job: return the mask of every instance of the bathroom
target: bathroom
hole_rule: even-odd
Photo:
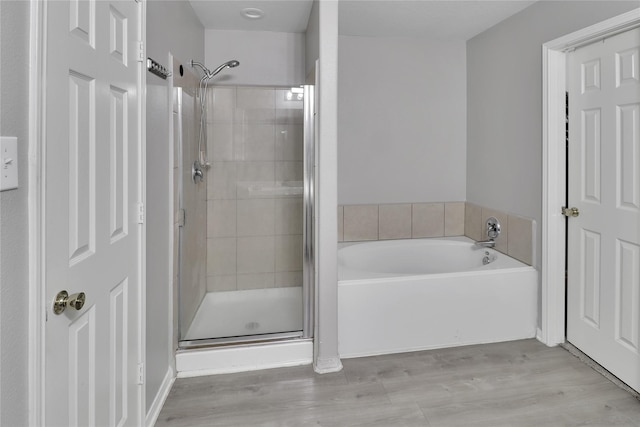
[[[629,9],[630,4],[591,3],[583,18],[539,28],[540,17],[552,13],[569,17],[573,8],[560,4],[540,4],[474,38],[475,34],[444,37],[445,28],[436,36],[428,31],[437,24],[424,25],[424,34],[408,36],[395,26],[384,35],[366,28],[349,27],[348,22],[358,22],[358,2],[344,2],[335,16],[319,17],[314,7],[308,27],[288,32],[255,32],[224,28],[202,30],[204,43],[194,31],[192,42],[167,40],[165,46],[152,40],[162,40],[164,34],[148,34],[149,56],[162,58],[169,54],[184,61],[199,60],[211,68],[231,59],[240,61],[239,67],[222,71],[213,87],[292,87],[314,81],[314,56],[336,58],[338,67],[323,72],[318,91],[336,89],[335,109],[321,102],[319,116],[324,118],[319,138],[335,139],[336,146],[325,145],[319,151],[318,165],[327,182],[318,186],[318,285],[319,298],[336,299],[339,293],[331,277],[336,270],[336,241],[463,235],[482,241],[484,220],[492,216],[499,219],[504,230],[496,244],[498,250],[540,270],[541,251],[542,165],[540,114],[541,85],[525,84],[538,75],[541,65],[539,45],[550,39]],[[316,349],[314,367],[320,373],[340,369],[338,337],[330,330],[338,327],[335,307],[320,305],[317,312],[316,339],[324,334],[323,347]],[[533,295],[527,290],[527,308],[537,320],[540,316],[538,274]],[[504,36],[524,21],[532,34],[526,39]],[[212,361],[194,360],[194,372],[211,373],[225,371],[208,369]],[[399,235],[381,236],[385,212],[392,214],[387,229]],[[148,92],[167,90],[148,79]],[[527,336],[533,337],[540,332],[535,320]],[[296,349],[292,360],[306,360],[306,348],[301,356]],[[151,386],[147,390],[147,405],[156,394]],[[194,358],[202,353],[184,351],[185,356]],[[165,388],[168,372],[157,388]],[[339,23],[339,33],[334,32],[335,18]],[[158,266],[170,265],[168,257]],[[319,29],[316,19],[327,24]],[[165,247],[160,242],[147,248]],[[162,274],[162,267],[149,274]],[[262,356],[268,360],[284,356]],[[149,177],[148,182],[163,182]],[[166,99],[166,92],[157,98]],[[155,6],[170,9],[170,5]]]
[[[233,28],[205,29],[190,4],[183,1],[147,1],[146,6],[146,54],[168,68],[179,63],[193,73],[189,60],[200,61],[211,69],[236,58],[241,66],[223,71],[211,85],[247,87],[292,87],[319,80],[316,90],[320,115],[317,195],[317,287],[319,292],[314,335],[317,346],[312,356],[304,349],[306,359],[318,371],[340,370],[337,330],[337,240],[372,240],[385,238],[379,234],[384,229],[407,238],[419,229],[429,236],[466,234],[474,240],[482,240],[482,225],[487,216],[497,217],[506,229],[495,246],[541,271],[543,199],[541,44],[638,7],[635,1],[522,2],[495,27],[453,39],[437,24],[456,21],[452,17],[412,15],[422,24],[423,34],[405,34],[402,21],[379,27],[378,33],[367,33],[367,28],[351,26],[346,23],[371,20],[357,5],[364,2],[314,2],[308,24],[295,29],[254,32]],[[145,361],[144,412],[149,423],[156,417],[177,373],[174,356],[178,345],[178,311],[174,256],[175,232],[173,165],[174,158],[172,112],[174,91],[167,81],[147,74],[146,99],[146,264]],[[20,372],[28,372],[28,314],[3,298],[2,323],[3,369],[3,383],[12,383],[12,392],[2,394],[3,419],[9,424],[26,424],[29,382]],[[14,285],[29,282],[28,196],[25,187],[12,194],[3,193],[2,202],[10,207],[18,194],[20,204],[3,223],[3,268],[2,294],[25,292]],[[3,16],[3,38],[8,31],[21,43],[5,49],[20,60],[3,64],[3,102],[28,91],[28,72],[29,18],[27,7],[7,2],[2,12],[18,10],[22,28],[14,28]],[[28,114],[21,118],[8,117],[20,126],[13,132],[28,137]],[[540,328],[541,290],[537,285],[534,307]],[[4,108],[2,116],[27,111],[27,100],[14,109]],[[413,224],[413,210],[436,220]],[[520,225],[526,238],[515,238],[513,223]],[[385,212],[399,220],[384,228]],[[26,151],[20,160],[22,174],[28,170]],[[4,73],[4,66],[18,68],[19,74]],[[14,82],[7,76],[25,75]],[[292,2],[279,3],[285,11]],[[430,28],[442,31],[438,35],[428,32]]]

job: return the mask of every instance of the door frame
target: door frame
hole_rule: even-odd
[[[29,249],[28,306],[29,316],[28,335],[28,422],[30,426],[46,425],[45,412],[45,332],[47,315],[50,308],[50,301],[46,301],[45,262],[45,208],[46,186],[44,180],[47,165],[45,161],[46,145],[45,137],[46,107],[47,1],[39,0],[30,0],[29,81],[28,110],[29,114],[28,165],[28,245]],[[146,324],[146,279],[145,275],[146,255],[146,221],[137,229],[139,241],[139,258],[137,323],[139,330],[139,341],[137,346],[138,364],[145,362]],[[141,64],[138,76],[138,118],[139,122],[138,147],[138,189],[143,207],[146,203],[146,163],[146,69]],[[146,46],[146,0],[130,0],[138,3],[140,20],[136,37]],[[138,387],[139,425],[144,425],[145,417],[145,383]]]
[[[566,203],[566,162],[565,131],[566,54],[579,47],[596,41],[640,26],[640,7],[625,13],[569,34],[546,43],[542,45],[543,65],[543,195],[542,218],[542,246],[541,325],[537,335],[537,339],[549,346],[553,346],[564,343],[566,338],[566,324],[565,320],[566,308],[565,285],[566,245],[566,217],[561,214],[561,209]]]

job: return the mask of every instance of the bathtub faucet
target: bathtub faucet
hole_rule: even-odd
[[[495,246],[495,240],[493,239],[490,239],[482,241],[477,241],[475,242],[475,246],[481,248],[494,248]]]
[[[489,217],[486,221],[486,234],[488,238],[487,240],[477,241],[475,243],[475,247],[486,248],[495,248],[495,239],[500,235],[501,229],[500,222],[494,217]]]

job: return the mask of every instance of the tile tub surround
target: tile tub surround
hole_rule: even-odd
[[[287,89],[260,87],[211,87],[208,99],[208,152],[212,166],[207,173],[207,239],[208,243],[207,290],[211,292],[298,286],[302,284],[302,212],[303,108],[302,101],[286,101]]]
[[[439,203],[372,204],[368,205],[346,205],[338,207],[338,235],[339,241],[358,241],[437,237],[448,237],[464,235],[465,202],[441,202]]]
[[[533,250],[536,222],[531,219],[467,202],[437,202],[431,203],[381,204],[353,205],[338,205],[338,240],[342,242],[396,239],[466,236],[476,241],[487,239],[485,229],[486,219],[492,216],[497,218],[501,225],[501,234],[497,240],[495,249],[529,265],[534,265]]]

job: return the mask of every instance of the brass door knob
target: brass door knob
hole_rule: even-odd
[[[579,209],[575,207],[569,208],[563,207],[562,209],[562,213],[564,216],[571,217],[575,217],[579,216]]]
[[[64,290],[58,293],[55,298],[53,305],[53,312],[58,315],[65,311],[67,306],[72,308],[76,310],[81,310],[84,305],[86,298],[85,292],[76,293],[69,296],[68,292]]]

